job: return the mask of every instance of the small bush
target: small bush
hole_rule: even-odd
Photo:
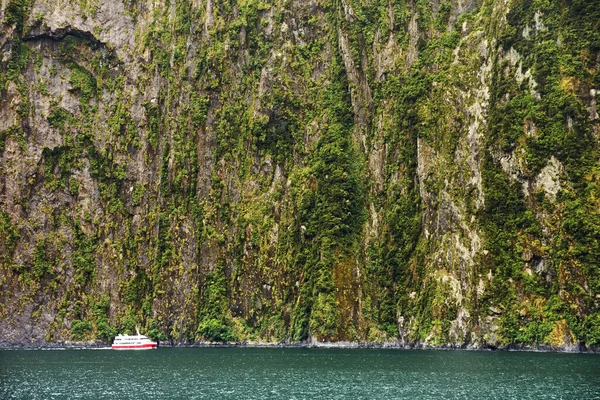
[[[215,342],[221,342],[234,341],[235,337],[231,325],[224,321],[217,319],[213,318],[211,319],[206,319],[200,322],[197,332],[200,336],[207,340]]]
[[[83,339],[84,335],[92,330],[92,325],[88,322],[86,321],[74,320],[72,324],[71,333],[73,339],[79,340]]]

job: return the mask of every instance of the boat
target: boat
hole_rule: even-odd
[[[157,349],[157,343],[150,340],[147,336],[141,335],[136,328],[137,335],[124,335],[118,334],[115,338],[111,347],[113,349],[133,349],[138,350],[153,349]]]

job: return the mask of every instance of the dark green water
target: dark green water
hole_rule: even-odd
[[[209,348],[175,349],[162,348],[154,351],[68,350],[26,350],[0,351],[0,399],[266,399],[572,399],[600,399],[600,359],[599,355],[499,352],[375,350],[357,349],[276,349],[254,348]]]

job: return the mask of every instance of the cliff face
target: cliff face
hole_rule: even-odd
[[[314,0],[308,1],[214,0],[3,0],[0,11],[1,89],[0,120],[0,340],[11,342],[104,339],[138,325],[161,340],[336,340],[505,346],[509,344],[600,345],[600,169],[597,94],[600,90],[600,6],[597,1],[497,0]]]

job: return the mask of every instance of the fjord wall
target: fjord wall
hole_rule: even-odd
[[[2,0],[0,34],[0,341],[16,343],[109,339],[117,333],[141,329],[155,339],[174,341],[355,341],[487,346],[546,345],[564,348],[600,345],[600,158],[597,96],[600,92],[600,7],[597,1],[499,0],[226,0]]]

